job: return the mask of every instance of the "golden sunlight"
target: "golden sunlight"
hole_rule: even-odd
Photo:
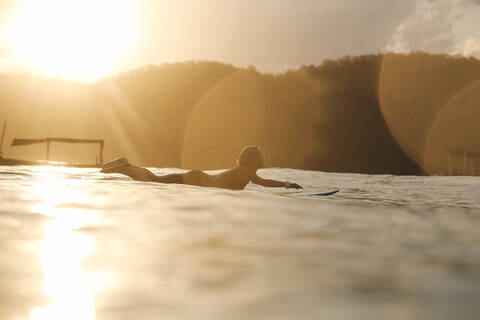
[[[81,209],[75,210],[65,207],[63,203],[86,203],[89,196],[82,191],[86,186],[80,181],[78,186],[60,178],[53,172],[48,172],[49,166],[39,171],[43,182],[29,191],[39,200],[32,210],[53,218],[45,224],[45,239],[39,251],[44,275],[43,291],[51,299],[51,303],[45,306],[37,307],[31,312],[30,320],[43,320],[70,319],[95,320],[95,306],[94,301],[95,293],[104,288],[109,283],[113,281],[113,277],[109,275],[92,274],[84,271],[81,265],[81,260],[91,255],[94,250],[94,244],[90,236],[75,231],[84,225],[98,223],[99,217],[98,212]]]
[[[43,75],[79,81],[89,81],[96,80],[111,73],[115,63],[125,56],[136,40],[136,25],[134,0],[45,0],[41,1],[33,0],[25,0],[17,14],[6,29],[6,35],[8,43],[15,55],[15,58],[26,63],[32,67],[33,71]]]
[[[80,265],[80,259],[91,254],[92,246],[91,242],[88,237],[75,233],[72,229],[67,220],[59,219],[46,224],[46,239],[40,251],[40,256],[44,274],[44,291],[46,295],[52,299],[52,304],[34,309],[31,314],[30,320],[63,319],[74,319],[95,320],[95,315],[94,298],[93,289],[90,287],[88,274],[83,271]]]

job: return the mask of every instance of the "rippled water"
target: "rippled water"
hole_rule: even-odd
[[[480,319],[480,177],[407,177],[325,173],[283,169],[261,169],[260,176],[298,182],[306,188],[301,192],[283,189],[271,189],[250,185],[243,191],[137,182],[118,175],[103,175],[92,169],[81,169],[42,167],[0,167],[0,319],[376,319]],[[316,197],[311,194],[336,188],[342,191],[330,197]],[[152,169],[158,173],[170,173],[175,169]]]

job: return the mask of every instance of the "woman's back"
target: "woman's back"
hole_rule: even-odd
[[[230,169],[217,175],[213,182],[210,186],[214,187],[225,188],[233,190],[242,190],[249,183],[250,179],[250,172],[246,168],[239,166]]]

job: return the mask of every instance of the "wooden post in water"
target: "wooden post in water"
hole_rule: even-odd
[[[448,175],[451,176],[452,176],[452,165],[451,156],[452,155],[448,154]]]
[[[104,141],[101,141],[100,144],[100,150],[99,159],[100,163],[98,164],[103,165],[103,155]]]
[[[467,172],[467,153],[465,150],[464,155],[464,173],[466,176]]]
[[[0,158],[4,157],[3,156],[3,145],[5,133],[6,131],[7,121],[4,121],[4,123],[1,137],[0,144]]]
[[[48,163],[49,160],[50,144],[50,141],[47,137],[46,146],[47,144],[46,155],[46,159]]]

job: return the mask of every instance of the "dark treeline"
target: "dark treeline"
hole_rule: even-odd
[[[16,75],[0,75],[0,120],[8,120],[7,143],[13,138],[38,138],[48,136],[59,136],[75,138],[106,138],[106,159],[122,156],[128,157],[134,163],[147,166],[213,169],[230,167],[243,145],[258,144],[264,149],[266,166],[273,166],[343,172],[407,174],[422,174],[421,159],[402,136],[409,119],[399,124],[391,120],[404,114],[397,109],[405,105],[417,111],[429,105],[413,128],[419,131],[417,143],[425,143],[429,127],[442,104],[438,100],[448,99],[448,94],[478,78],[480,66],[479,60],[420,53],[406,55],[374,55],[328,60],[319,66],[306,66],[280,74],[261,74],[252,67],[242,69],[216,62],[192,62],[145,67],[88,85]],[[52,157],[58,160],[92,162],[96,149],[89,146],[62,146],[52,146]],[[41,147],[22,147],[8,148],[4,148],[5,157],[40,158],[44,155]],[[408,71],[415,75],[416,87],[408,87],[405,78]],[[454,85],[449,83],[451,68],[456,69]],[[432,86],[429,82],[440,78],[442,83]],[[437,90],[442,90],[442,97],[438,97]],[[385,122],[381,109],[388,117]],[[431,108],[429,101],[439,109]],[[458,71],[459,63],[464,67]]]

